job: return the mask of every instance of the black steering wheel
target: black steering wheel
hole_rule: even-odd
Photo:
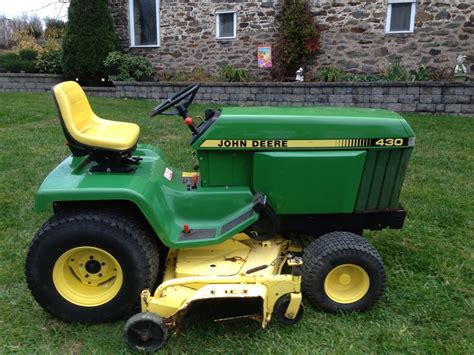
[[[192,84],[167,99],[163,101],[151,111],[150,116],[151,118],[159,114],[170,115],[183,115],[183,113],[187,111],[188,107],[191,105],[200,86],[199,84]],[[168,112],[164,112],[173,107],[176,107],[176,111]],[[185,102],[177,107],[180,102],[186,99],[188,98]]]

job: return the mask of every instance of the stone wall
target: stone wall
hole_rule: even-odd
[[[53,86],[66,80],[61,74],[40,74],[18,73],[0,73],[0,92],[50,92]],[[88,95],[107,97],[116,97],[116,87],[84,87],[84,89]]]
[[[254,1],[246,0],[225,1],[215,0],[196,1],[182,0],[160,0],[161,9],[160,14],[161,48],[130,48],[128,17],[128,0],[109,0],[111,11],[119,41],[122,48],[136,54],[142,55],[150,59],[159,73],[171,74],[178,72],[189,72],[195,68],[202,68],[213,75],[217,74],[219,66],[226,64],[232,64],[237,67],[246,68],[261,79],[269,77],[269,70],[258,70],[256,62],[256,44],[275,42],[275,10],[273,1],[261,0]],[[237,40],[216,40],[216,18],[215,13],[220,10],[238,10],[237,31]]]
[[[203,83],[196,97],[195,102],[200,103],[212,103],[225,105],[262,106],[329,106],[383,108],[401,112],[422,112],[460,114],[474,116],[474,82],[449,82],[425,83],[421,82],[395,83],[380,82],[372,83],[260,83]],[[167,98],[190,83],[132,82],[116,82],[114,87],[88,87],[84,88],[88,95],[107,97],[152,99],[159,101]],[[35,92],[49,92],[52,86],[64,80],[60,75],[32,74],[0,74],[0,92],[24,91]]]
[[[453,68],[456,63],[456,57],[460,54],[468,55],[471,63],[471,72],[474,72],[474,0],[417,0],[414,34],[385,34],[385,26],[387,11],[387,0],[352,0],[348,1],[342,0],[327,1],[319,0],[312,0],[314,13],[321,32],[321,51],[318,57],[319,63],[324,66],[335,65],[353,72],[369,73],[382,71],[391,61],[400,60],[407,68],[414,69],[423,64],[442,68],[446,67]]]
[[[459,83],[455,82],[437,83],[388,83],[379,82],[375,83],[226,83],[203,83],[194,101],[200,103],[213,103],[225,105],[260,106],[328,106],[382,108],[403,112],[449,113],[455,114],[474,115],[474,83],[468,82]],[[167,98],[190,83],[130,83],[122,82],[116,84],[116,97],[139,98],[161,100]]]
[[[334,66],[357,73],[373,73],[382,71],[391,61],[399,60],[410,69],[414,69],[423,63],[430,66],[454,68],[457,54],[467,54],[474,73],[474,0],[418,0],[414,34],[385,34],[385,25],[387,10],[387,0],[308,0],[321,34],[321,51],[318,55],[316,65],[308,69],[310,75],[319,65]],[[256,44],[275,43],[277,23],[275,17],[281,9],[281,0],[236,0],[232,1],[212,0],[197,1],[191,0],[161,0],[161,48],[129,48],[127,0],[109,0],[112,15],[122,48],[147,57],[152,61],[158,73],[190,72],[193,68],[202,68],[215,75],[220,65],[228,64],[249,69],[259,79],[269,78],[268,70],[256,68]],[[233,9],[238,11],[237,40],[220,41],[215,38],[215,11]]]
[[[31,92],[41,92],[50,91],[51,87],[59,83],[64,80],[62,75],[56,74],[38,74],[16,73],[0,73],[0,92],[12,92],[16,91]]]

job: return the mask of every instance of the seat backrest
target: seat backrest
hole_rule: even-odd
[[[81,131],[91,125],[94,114],[85,93],[78,83],[71,81],[66,81],[68,82],[63,82],[53,87],[53,95],[57,104],[60,116],[64,128],[74,140],[80,142]]]

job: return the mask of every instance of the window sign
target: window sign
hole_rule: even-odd
[[[258,67],[263,68],[271,68],[272,66],[272,49],[271,45],[259,45],[257,48]]]

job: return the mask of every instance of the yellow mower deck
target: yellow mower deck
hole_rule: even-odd
[[[290,267],[299,267],[302,263],[301,258],[293,257],[288,253],[301,251],[289,241],[279,237],[270,241],[260,242],[249,238],[244,234],[239,234],[219,245],[189,249],[169,250],[163,282],[152,295],[149,290],[144,290],[141,295],[142,312],[150,312],[158,315],[164,319],[168,326],[175,326],[181,313],[186,310],[192,302],[207,299],[244,298],[262,298],[263,306],[261,321],[264,328],[271,319],[275,304],[282,296],[287,295],[291,298],[284,316],[293,320],[296,316],[301,304],[301,293],[300,289],[301,277],[297,271],[292,274],[281,274],[282,269],[286,262]]]

